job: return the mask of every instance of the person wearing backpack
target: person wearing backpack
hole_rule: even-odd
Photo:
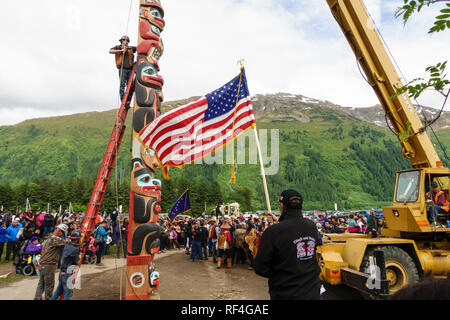
[[[107,222],[105,220],[100,223],[100,225],[97,229],[95,238],[96,246],[98,245],[97,256],[96,266],[101,266],[101,259],[104,253],[107,239],[109,232],[106,231]]]

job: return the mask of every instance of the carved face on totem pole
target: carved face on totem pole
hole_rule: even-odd
[[[140,84],[146,87],[152,88],[160,91],[164,83],[163,79],[158,73],[160,70],[158,62],[154,59],[152,57],[148,58],[144,55],[138,55],[137,60],[137,79]]]
[[[137,72],[138,81],[136,87],[136,96],[139,106],[146,107],[150,106],[158,98],[162,101],[158,94],[161,92],[164,82],[162,77],[157,73],[160,71],[158,62],[164,51],[163,43],[160,34],[164,29],[165,23],[163,19],[164,12],[160,4],[154,1],[147,1],[145,6],[141,5],[140,12],[140,20],[139,24],[140,40],[137,50],[138,55]]]
[[[139,21],[139,32],[137,53],[135,91],[135,104],[133,120],[132,168],[130,184],[130,220],[127,265],[127,272],[128,278],[126,292],[126,299],[146,299],[150,297],[153,291],[157,289],[159,284],[159,275],[153,263],[154,254],[159,250],[159,238],[161,233],[159,223],[159,219],[161,195],[161,181],[154,178],[154,173],[161,167],[153,151],[145,147],[138,139],[138,133],[154,120],[161,112],[161,104],[163,100],[162,88],[164,84],[163,78],[158,74],[160,70],[158,61],[164,51],[161,33],[165,28],[164,11],[159,0],[140,0]]]
[[[133,162],[132,178],[130,182],[130,190],[134,193],[145,197],[149,197],[160,198],[161,181],[153,178],[153,171],[143,165],[142,159],[134,159]]]
[[[164,51],[164,48],[162,40],[160,36],[162,31],[164,30],[165,24],[164,19],[163,21],[164,11],[160,5],[152,4],[151,6],[145,7],[141,6],[140,11],[140,18],[139,27],[140,37],[144,40],[138,44],[138,54],[143,54],[153,58],[158,61]]]

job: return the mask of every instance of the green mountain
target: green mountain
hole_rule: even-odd
[[[344,108],[327,101],[317,100],[298,95],[280,93],[273,95],[257,95],[252,98],[258,129],[279,130],[279,169],[276,174],[267,177],[272,209],[278,210],[278,196],[283,189],[294,188],[303,193],[306,209],[332,209],[337,202],[339,209],[362,209],[389,204],[392,198],[396,171],[409,168],[409,161],[402,157],[400,147],[395,137],[380,119],[381,108]],[[71,201],[81,206],[86,205],[112,130],[117,110],[94,112],[57,117],[28,120],[13,126],[0,126],[0,183],[6,191],[13,188],[15,200],[2,199],[2,192],[0,188],[0,205],[8,201],[14,204],[24,197],[34,197],[39,188],[41,205],[48,201],[52,204]],[[230,186],[231,165],[199,165],[193,164],[181,169],[170,169],[171,181],[163,181],[163,210],[167,210],[186,186],[190,188],[194,211],[199,212],[212,209],[216,201],[238,201],[244,210],[265,210],[265,203],[259,164],[237,164],[236,185]],[[131,133],[127,128],[117,162],[117,175],[120,202],[127,208]],[[450,145],[450,112],[444,112],[434,127],[443,146],[448,149]],[[110,207],[115,204],[114,172],[106,201]],[[163,113],[192,99],[167,102],[163,106]],[[428,115],[436,114],[436,109],[426,108]],[[441,149],[437,146],[438,153],[447,165]],[[131,115],[127,120],[127,127],[131,129]],[[250,157],[248,147],[245,152],[246,157]],[[64,192],[66,197],[57,197]],[[436,145],[436,138],[431,136]]]

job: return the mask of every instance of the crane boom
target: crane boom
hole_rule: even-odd
[[[403,84],[371,19],[362,0],[326,0],[333,15],[341,28],[370,84],[375,92],[383,108],[402,147],[404,156],[409,159],[413,168],[436,168],[440,160],[428,134],[424,129],[423,124],[416,111],[414,106],[406,93],[396,96],[397,89],[401,88]]]

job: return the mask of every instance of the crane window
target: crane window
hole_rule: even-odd
[[[420,171],[412,171],[408,172],[403,172],[399,174],[398,182],[397,186],[396,199],[397,202],[414,202],[418,200],[419,190],[419,185]]]

